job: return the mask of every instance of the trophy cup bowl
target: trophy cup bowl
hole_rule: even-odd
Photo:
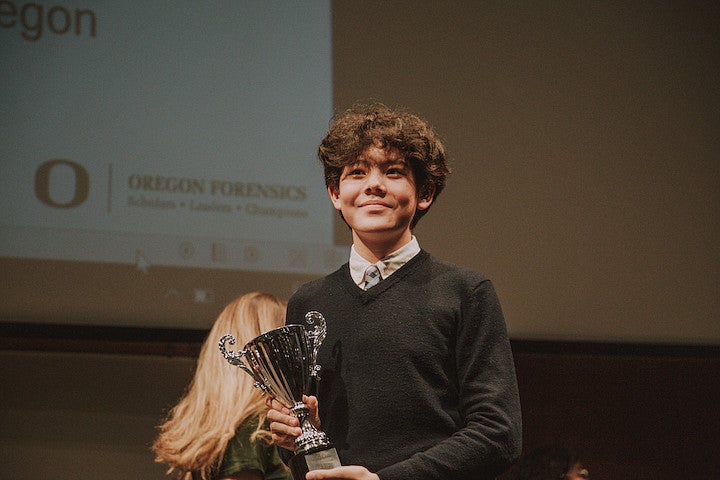
[[[305,315],[306,325],[296,324],[279,327],[262,334],[247,343],[241,351],[236,353],[227,349],[226,344],[234,345],[236,341],[232,335],[226,334],[219,339],[220,351],[229,363],[239,367],[253,378],[254,386],[263,390],[263,394],[268,393],[287,407],[298,419],[303,433],[295,440],[294,455],[290,461],[293,477],[297,480],[304,479],[307,472],[311,470],[341,466],[335,449],[326,434],[312,425],[308,418],[309,410],[302,400],[304,395],[312,395],[312,386],[317,381],[320,368],[316,363],[317,353],[326,333],[326,323],[324,317],[318,312],[309,312]]]

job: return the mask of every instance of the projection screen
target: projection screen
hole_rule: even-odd
[[[1,314],[4,320],[79,324],[206,328],[226,302],[244,291],[262,289],[287,298],[298,283],[335,269],[347,256],[347,247],[333,244],[333,213],[314,152],[332,113],[331,17],[329,1],[297,2],[231,1],[197,2],[185,0],[169,2],[1,2],[0,9],[4,97],[0,126],[4,139],[0,148],[0,187],[4,200],[0,215],[0,268],[6,288]]]

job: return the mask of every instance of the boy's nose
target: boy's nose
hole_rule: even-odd
[[[378,192],[384,192],[384,186],[383,177],[382,173],[374,169],[369,172],[366,178],[366,191],[375,193]]]

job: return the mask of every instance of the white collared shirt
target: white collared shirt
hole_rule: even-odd
[[[420,252],[420,246],[415,236],[412,236],[411,241],[406,244],[374,264],[379,268],[382,279],[385,279],[400,268],[411,259]],[[365,259],[358,253],[353,245],[351,249],[349,262],[350,272],[354,282],[361,288],[365,282],[364,274],[367,268],[372,263]]]

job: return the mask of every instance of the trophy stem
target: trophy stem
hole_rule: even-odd
[[[334,468],[341,465],[337,452],[325,433],[317,429],[309,419],[309,410],[303,402],[297,402],[290,410],[298,418],[303,433],[295,441],[294,455],[289,461],[291,472],[294,480],[303,480],[309,470]]]
[[[291,409],[291,413],[297,417],[299,421],[301,428],[303,428],[303,432],[305,430],[304,426],[308,418],[309,414],[309,410],[304,402],[297,402]]]
[[[318,430],[312,423],[309,418],[309,410],[303,402],[297,402],[290,410],[298,419],[303,433],[295,439],[295,454],[312,452],[320,448],[326,448],[331,445],[327,435],[323,432]]]

